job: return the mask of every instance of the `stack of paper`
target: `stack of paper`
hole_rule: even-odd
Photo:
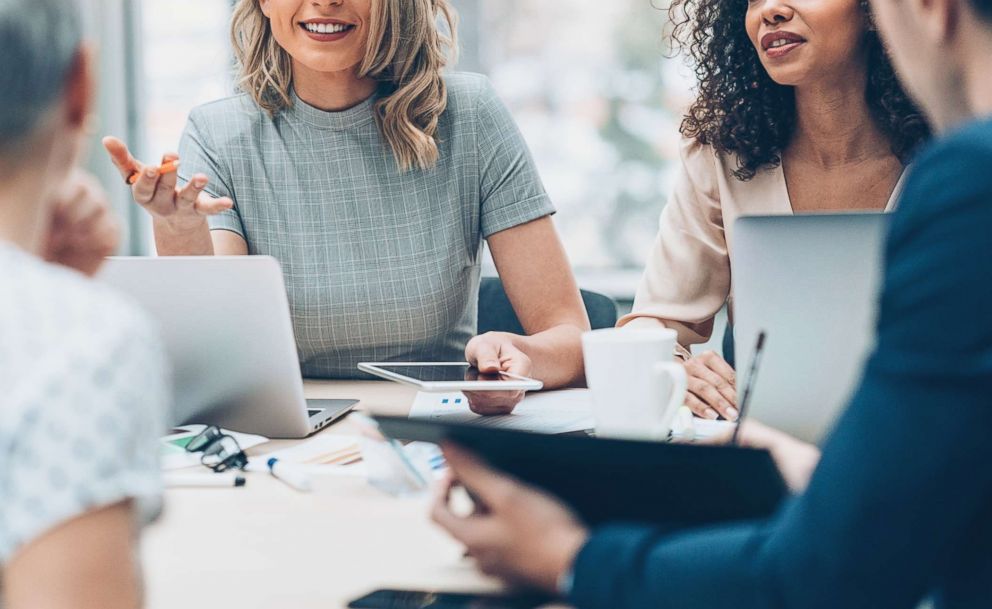
[[[672,435],[675,440],[685,442],[700,441],[725,440],[730,438],[736,426],[736,423],[723,420],[710,420],[692,416],[688,422],[677,419],[673,424]]]
[[[555,434],[567,433],[594,429],[592,397],[590,390],[576,389],[529,394],[521,404],[508,416],[480,416],[470,410],[467,398],[461,393],[442,394],[420,392],[416,397],[410,414],[410,418],[431,419],[447,422],[476,424],[482,426]],[[701,441],[730,436],[736,423],[725,421],[713,421],[694,417],[690,414],[688,422],[678,420],[674,422],[673,437],[685,441]]]
[[[448,422],[467,422],[489,427],[557,434],[588,430],[594,427],[591,392],[582,389],[529,394],[514,410],[512,414],[497,416],[480,416],[470,410],[467,398],[461,393],[442,394],[420,392],[416,397],[410,414],[410,418],[430,419]]]
[[[250,469],[254,469],[258,465],[265,466],[270,458],[276,458],[281,462],[304,466],[311,466],[315,467],[324,466],[340,467],[350,465],[361,461],[361,452],[358,440],[353,437],[330,435],[325,434],[315,437],[291,447],[250,458]]]

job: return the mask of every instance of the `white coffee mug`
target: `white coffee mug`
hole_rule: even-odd
[[[630,439],[663,440],[667,438],[676,414],[684,402],[687,390],[687,376],[683,365],[674,361],[677,332],[664,328],[639,330],[619,328],[593,331],[583,335],[583,346],[587,384],[592,391],[594,406],[593,411],[597,436]]]

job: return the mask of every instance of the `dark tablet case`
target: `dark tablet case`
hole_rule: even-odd
[[[493,466],[558,497],[571,507],[588,525],[622,522],[640,522],[675,527],[692,526],[766,517],[774,513],[789,492],[768,451],[736,447],[662,443],[541,434],[405,418],[376,416],[382,430],[390,438],[437,443],[448,440],[471,450]]]

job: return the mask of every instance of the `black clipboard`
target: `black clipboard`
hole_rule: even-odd
[[[724,522],[765,518],[772,515],[788,496],[787,487],[769,452],[741,447],[679,444],[543,434],[397,417],[375,416],[382,432],[393,439],[438,443],[450,441],[474,452],[492,466],[558,497],[567,504],[590,526],[620,522],[636,522],[682,528]]]

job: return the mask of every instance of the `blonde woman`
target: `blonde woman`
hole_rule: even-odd
[[[582,368],[579,336],[589,325],[574,278],[550,216],[555,212],[517,127],[483,76],[443,73],[455,29],[454,13],[446,0],[240,0],[233,16],[233,44],[239,62],[241,94],[194,109],[181,144],[179,178],[135,161],[122,143],[109,137],[105,144],[123,175],[142,172],[133,187],[134,200],[153,216],[158,252],[167,255],[274,255],[283,265],[303,371],[308,377],[355,378],[358,361],[433,361],[466,359],[488,370],[500,369],[540,378],[550,389],[578,382]],[[474,339],[482,241],[487,240],[513,306],[530,336],[486,335]],[[471,397],[474,410],[486,414],[509,412],[522,394]]]

